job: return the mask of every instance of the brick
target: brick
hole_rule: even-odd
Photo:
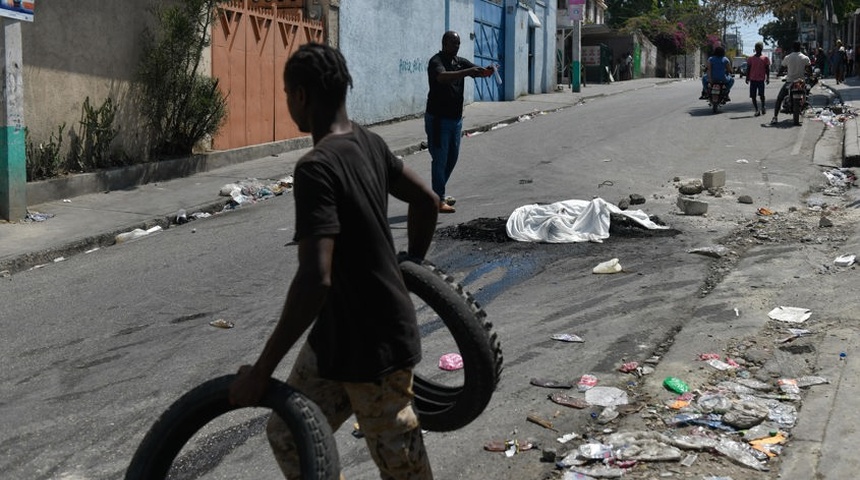
[[[703,215],[707,213],[708,207],[708,203],[704,201],[694,199],[689,197],[679,196],[677,201],[677,205],[681,211],[682,210],[685,215]]]
[[[705,172],[703,175],[702,181],[705,189],[708,189],[724,187],[726,183],[726,177],[725,170],[719,169],[716,169]]]

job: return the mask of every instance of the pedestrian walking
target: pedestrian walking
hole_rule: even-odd
[[[438,209],[440,213],[454,213],[455,198],[446,195],[446,185],[458,161],[462,129],[462,116],[464,105],[464,77],[485,77],[494,74],[494,67],[478,67],[467,59],[457,56],[461,42],[459,34],[453,31],[446,31],[442,38],[442,49],[431,57],[428,66],[429,91],[425,111],[425,126],[428,148],[432,159],[431,166],[432,188],[440,200]]]
[[[754,47],[755,52],[753,56],[747,58],[747,68],[746,83],[750,85],[750,96],[753,104],[756,117],[762,115],[766,115],[765,98],[765,85],[769,84],[770,70],[770,61],[768,57],[762,55],[763,47],[763,42],[757,42]],[[761,101],[761,109],[760,111],[757,102],[757,96]]]
[[[633,77],[633,57],[629,51],[625,53],[624,64],[624,80],[631,80]]]
[[[852,45],[847,49],[846,53],[847,58],[846,73],[847,76],[854,76],[855,53]]]
[[[381,137],[349,119],[344,102],[352,80],[341,52],[320,44],[302,45],[286,62],[284,80],[289,112],[301,131],[312,134],[314,147],[297,162],[294,172],[295,224],[294,240],[298,243],[298,269],[290,285],[280,318],[254,365],[241,367],[228,395],[232,405],[253,406],[261,399],[275,368],[308,328],[312,327],[286,382],[318,404],[334,431],[354,413],[365,437],[367,446],[384,479],[432,479],[432,475],[417,415],[413,408],[413,368],[421,358],[420,338],[413,304],[402,278],[388,221],[388,194],[408,203],[408,255],[422,259],[431,242],[437,218],[438,197],[390,151]],[[274,413],[267,424],[267,436],[280,468],[287,478],[300,478],[299,462],[294,440],[284,421]]]

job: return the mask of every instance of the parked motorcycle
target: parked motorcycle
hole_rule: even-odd
[[[820,69],[816,69],[809,74],[805,78],[793,82],[789,87],[789,94],[785,96],[781,108],[781,113],[792,114],[794,125],[800,125],[800,117],[804,111],[810,107],[809,100],[812,88],[817,84],[820,77]]]

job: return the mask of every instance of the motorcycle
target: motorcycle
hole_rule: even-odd
[[[726,99],[728,95],[728,89],[725,83],[718,82],[716,83],[709,83],[708,92],[708,105],[711,106],[713,113],[717,113],[720,107],[726,103]]]
[[[807,74],[804,79],[800,79],[793,82],[789,87],[789,94],[784,97],[780,112],[793,115],[793,125],[800,125],[800,117],[803,112],[810,107],[808,99],[810,98],[812,89],[818,82],[820,75],[820,69],[816,68],[811,74]]]

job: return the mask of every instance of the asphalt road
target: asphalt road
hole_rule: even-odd
[[[802,196],[822,180],[820,169],[809,161],[825,127],[811,120],[799,127],[765,125],[770,116],[756,118],[739,82],[732,103],[716,116],[697,97],[701,84],[694,80],[597,100],[464,139],[460,161],[447,191],[458,198],[456,214],[440,217],[440,231],[428,257],[462,283],[486,310],[502,343],[505,362],[501,383],[485,413],[466,428],[450,433],[427,433],[426,440],[437,479],[545,478],[554,472],[553,464],[540,461],[540,449],[508,457],[482,450],[486,441],[520,439],[563,451],[555,433],[525,420],[530,413],[552,420],[559,432],[600,432],[589,410],[565,409],[546,400],[548,391],[528,384],[534,376],[574,381],[587,372],[598,376],[602,385],[631,388],[631,395],[655,395],[660,381],[629,383],[631,377],[616,371],[622,362],[664,355],[666,368],[697,376],[684,362],[703,349],[718,350],[735,338],[756,334],[763,324],[743,317],[726,323],[725,314],[735,308],[768,310],[770,300],[750,293],[749,285],[727,283],[724,279],[760,272],[764,256],[751,256],[716,269],[712,259],[687,250],[745,236],[759,206],[781,211],[803,205]],[[147,429],[167,406],[191,387],[253,360],[272,329],[295,266],[295,247],[290,245],[294,202],[288,195],[71,259],[48,268],[19,273],[0,287],[3,333],[0,354],[6,360],[0,392],[0,478],[84,480],[119,478]],[[641,208],[672,228],[662,232],[625,231],[599,244],[531,244],[452,237],[452,228],[476,219],[506,217],[519,205],[599,197],[613,203],[634,193],[647,198]],[[211,425],[183,455],[181,478],[278,478],[278,473],[263,436],[263,410],[242,410]],[[721,197],[710,197],[707,217],[679,215],[675,179],[698,178],[711,169],[724,169],[728,183]],[[346,478],[377,478],[363,442],[347,424],[336,434]],[[451,343],[436,337],[425,341],[425,371],[430,372]],[[393,202],[390,215],[398,246],[405,245],[404,205]],[[619,258],[625,272],[606,276],[592,275],[593,266],[611,258]],[[405,161],[429,177],[429,155],[421,151]],[[795,266],[767,274],[769,283],[801,275]],[[549,339],[554,333],[575,333],[586,342],[565,344]],[[732,470],[733,478],[773,478],[759,472]],[[232,329],[216,329],[208,323],[219,318],[235,323]],[[285,377],[294,356],[290,353],[278,372]],[[739,195],[751,195],[752,206],[736,202]],[[795,248],[789,245],[779,252],[788,256]],[[776,84],[767,93],[776,97]]]

